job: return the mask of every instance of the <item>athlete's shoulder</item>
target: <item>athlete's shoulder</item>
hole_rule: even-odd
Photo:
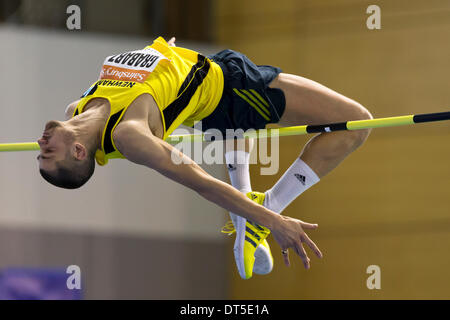
[[[80,100],[78,100],[71,103],[66,107],[65,112],[65,119],[67,120],[71,118]]]

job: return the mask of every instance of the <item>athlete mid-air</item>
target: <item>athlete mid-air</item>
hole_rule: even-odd
[[[323,254],[303,230],[316,229],[317,225],[280,215],[281,211],[298,196],[332,170],[367,139],[369,129],[317,134],[305,145],[300,155],[273,188],[264,193],[252,192],[248,172],[248,149],[226,154],[232,184],[236,188],[209,175],[194,162],[164,140],[181,124],[192,126],[195,121],[202,121],[202,130],[217,129],[225,134],[226,129],[262,129],[269,123],[290,126],[370,119],[372,115],[360,104],[317,83],[299,76],[283,73],[276,67],[255,65],[243,54],[228,49],[207,57],[197,52],[175,46],[173,37],[168,43],[160,36],[153,44],[142,49],[110,56],[105,59],[98,80],[76,101],[66,107],[66,121],[49,121],[40,140],[39,169],[44,179],[56,186],[71,189],[78,188],[87,182],[94,172],[95,164],[104,165],[112,158],[125,158],[132,162],[155,170],[167,177],[192,189],[208,200],[230,211],[236,232],[235,254],[240,276],[250,278],[253,272],[266,273],[271,270],[272,257],[266,239],[270,231],[281,248],[285,264],[289,265],[288,248],[292,248],[301,258],[306,269],[311,264],[303,246],[304,242],[320,258]],[[173,153],[183,161],[172,161]],[[269,267],[257,267],[266,263]]]

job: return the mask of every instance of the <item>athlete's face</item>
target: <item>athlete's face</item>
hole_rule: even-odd
[[[42,137],[37,141],[40,147],[40,153],[37,158],[39,164],[39,168],[48,171],[54,171],[56,168],[56,163],[65,159],[68,150],[69,150],[71,141],[70,136],[63,126],[61,122],[57,121],[48,121],[45,127]]]

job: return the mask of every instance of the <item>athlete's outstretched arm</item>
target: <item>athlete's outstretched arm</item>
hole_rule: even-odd
[[[317,246],[307,236],[303,229],[316,229],[317,225],[306,223],[302,221],[288,217],[279,215],[250,200],[243,194],[228,184],[213,177],[206,172],[191,159],[169,144],[153,135],[144,122],[127,123],[119,124],[114,133],[114,140],[119,150],[128,160],[155,170],[167,177],[192,189],[208,200],[249,220],[253,221],[270,229],[275,239],[282,249],[293,248],[302,259],[305,267],[309,269],[309,259],[302,245],[303,241],[314,251],[317,256],[322,257],[321,253]],[[175,164],[174,156],[177,160]]]

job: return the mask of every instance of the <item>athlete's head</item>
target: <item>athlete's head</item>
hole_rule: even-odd
[[[40,148],[40,153],[38,157],[40,173],[45,180],[58,187],[69,189],[73,189],[78,188],[85,184],[93,174],[95,167],[95,162],[94,158],[96,149],[88,143],[82,143],[76,136],[73,130],[63,122],[57,121],[49,121],[46,125],[43,135],[38,141]]]

